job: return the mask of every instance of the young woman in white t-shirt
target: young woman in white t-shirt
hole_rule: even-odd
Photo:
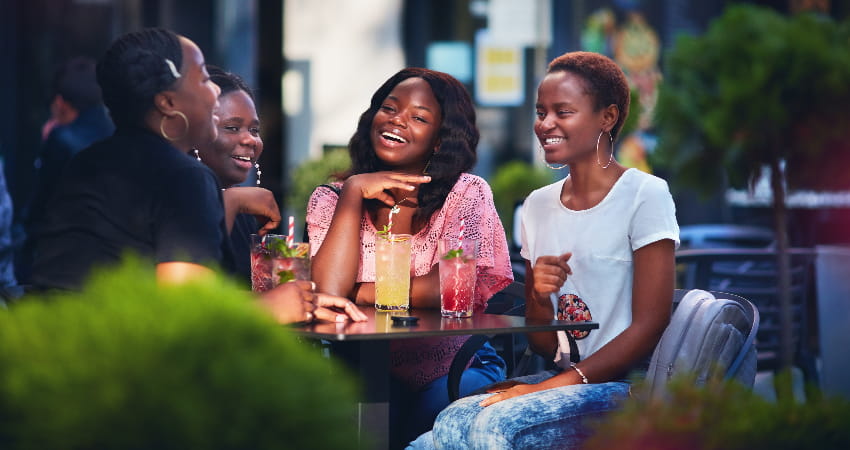
[[[494,385],[484,394],[459,399],[440,414],[431,433],[421,436],[411,446],[447,448],[569,448],[579,446],[590,431],[586,422],[614,408],[629,393],[628,372],[651,353],[669,321],[674,287],[674,252],[679,240],[673,201],[665,181],[634,169],[627,169],[613,159],[614,142],[628,114],[630,93],[625,75],[613,60],[596,53],[570,52],[553,60],[538,88],[534,129],[549,167],[570,166],[567,178],[533,192],[525,201],[522,213],[522,255],[527,261],[527,318],[589,320],[599,322],[601,328],[587,332],[572,332],[580,355],[571,355],[566,334],[542,332],[528,336],[533,350],[554,361],[558,369]]]

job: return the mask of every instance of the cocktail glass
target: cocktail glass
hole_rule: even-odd
[[[309,243],[294,242],[291,247],[286,245],[277,245],[273,250],[272,261],[273,259],[272,274],[273,285],[276,286],[289,281],[296,280],[311,281],[311,264]]]
[[[287,235],[267,234],[263,236],[251,234],[251,257],[252,289],[256,292],[263,292],[269,290],[278,285],[293,280],[311,280],[311,275],[309,243],[293,243],[291,247],[286,243]]]
[[[474,293],[477,276],[477,259],[478,241],[473,239],[446,238],[438,242],[441,306],[441,316],[455,318],[472,317]]]
[[[409,306],[410,274],[410,265],[412,236],[408,234],[387,234],[377,236],[375,254],[375,269],[376,273],[375,290],[375,307],[380,310],[407,310]]]

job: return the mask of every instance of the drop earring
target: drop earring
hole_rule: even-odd
[[[255,162],[254,166],[256,170],[257,179],[256,180],[256,185],[258,185],[258,187],[261,183],[261,173],[260,166],[258,162]]]
[[[192,151],[195,158],[198,162],[202,162],[202,160],[199,154],[199,150],[197,148],[193,148]]]

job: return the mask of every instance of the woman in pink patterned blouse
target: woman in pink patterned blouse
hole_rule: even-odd
[[[489,298],[513,280],[504,230],[495,209],[490,188],[482,178],[467,173],[474,165],[479,134],[475,124],[475,112],[470,96],[462,84],[450,75],[421,68],[406,68],[392,76],[373,95],[370,106],[361,116],[355,133],[348,144],[353,166],[344,181],[335,184],[340,193],[322,186],[316,189],[310,199],[307,210],[308,231],[313,253],[313,275],[320,291],[356,299],[358,304],[374,304],[374,265],[376,232],[387,225],[390,208],[398,206],[400,211],[393,216],[392,232],[413,234],[411,270],[411,306],[415,308],[440,308],[437,240],[444,237],[457,237],[460,221],[464,220],[465,236],[479,240],[478,277],[475,293],[475,311],[483,311]],[[437,413],[448,404],[446,374],[454,356],[468,336],[407,340],[392,342],[392,370],[396,383],[390,417],[401,421],[401,440],[406,442],[431,426]],[[504,378],[504,363],[489,345],[476,354],[461,380],[461,395]]]

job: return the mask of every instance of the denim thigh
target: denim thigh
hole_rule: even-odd
[[[617,408],[620,402],[629,395],[629,384],[622,382],[610,382],[601,384],[575,385],[560,387],[512,398],[483,408],[478,403],[491,394],[476,395],[458,400],[441,412],[436,421],[432,433],[434,446],[441,449],[519,449],[523,448],[546,449],[578,448],[592,431],[592,423],[609,411]],[[541,381],[554,373],[549,372],[523,378],[528,382],[530,377]]]

